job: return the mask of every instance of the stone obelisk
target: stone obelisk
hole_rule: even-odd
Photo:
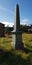
[[[22,33],[20,27],[20,16],[19,9],[19,5],[17,4],[15,8],[15,14],[14,25],[14,30],[12,32],[12,43],[13,47],[17,49],[21,49],[23,45],[22,42]]]

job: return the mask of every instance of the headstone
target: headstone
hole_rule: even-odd
[[[20,16],[19,9],[19,5],[17,4],[15,8],[15,14],[14,25],[14,30],[12,32],[12,44],[15,49],[21,49],[23,47],[22,38],[22,32],[20,26]]]

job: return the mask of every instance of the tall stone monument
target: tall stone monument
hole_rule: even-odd
[[[20,26],[20,16],[19,9],[19,5],[17,4],[15,8],[15,14],[14,25],[14,30],[12,32],[12,43],[11,43],[15,49],[21,49],[23,47],[22,38],[22,32]]]

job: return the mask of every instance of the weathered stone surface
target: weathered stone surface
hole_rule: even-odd
[[[20,28],[20,20],[19,9],[19,5],[17,3],[15,10],[15,15],[14,26],[14,30],[12,32],[12,43],[13,47],[17,49],[21,49],[23,47],[22,38],[22,32]]]
[[[14,29],[16,32],[20,30],[20,16],[19,9],[19,5],[17,4],[15,8],[15,14],[14,25]]]

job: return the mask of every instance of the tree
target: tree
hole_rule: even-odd
[[[9,25],[7,25],[6,29],[5,27],[5,32],[6,34],[10,34]]]

